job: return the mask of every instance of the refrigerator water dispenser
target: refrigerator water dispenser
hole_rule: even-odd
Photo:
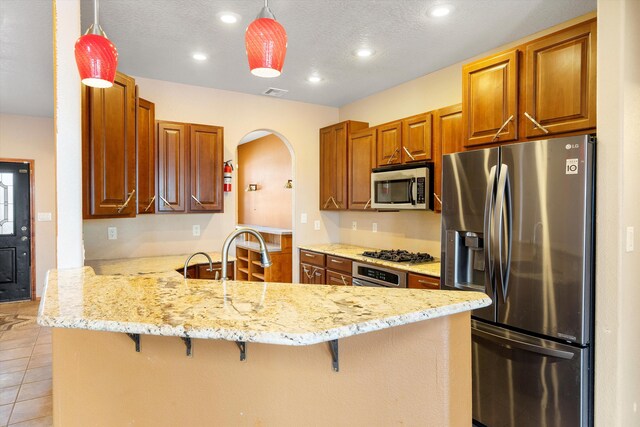
[[[458,288],[469,288],[480,291],[484,291],[485,276],[484,247],[484,241],[482,233],[478,233],[466,231],[447,230],[446,235],[446,255],[445,262],[446,274],[445,285]]]

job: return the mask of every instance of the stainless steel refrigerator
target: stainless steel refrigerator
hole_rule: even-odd
[[[458,153],[443,156],[441,285],[443,289],[483,291],[493,299],[493,305],[472,312],[473,423],[492,427],[515,426],[589,426],[593,424],[593,370],[594,268],[594,169],[595,139],[587,135],[522,143]]]

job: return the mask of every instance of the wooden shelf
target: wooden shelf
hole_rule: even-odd
[[[254,272],[253,274],[252,272],[252,276],[264,282],[265,278],[264,274],[262,274]]]
[[[237,270],[248,275],[249,274],[249,270],[248,268],[238,267]]]
[[[272,282],[286,282],[290,283],[292,279],[291,262],[291,242],[292,238],[290,230],[272,229],[262,227],[260,231],[267,244],[267,248],[270,254],[272,265],[267,268],[262,267],[261,262],[261,255],[259,249],[259,245],[252,235],[243,234],[236,243],[236,278],[239,280],[248,280]]]

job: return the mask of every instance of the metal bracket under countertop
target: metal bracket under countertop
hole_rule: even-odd
[[[333,369],[335,372],[339,372],[339,361],[338,344],[338,340],[336,339],[337,340],[332,340],[328,342],[330,349],[332,357],[332,365]]]
[[[240,351],[240,361],[242,361],[246,360],[246,342],[242,341],[237,341],[235,342]]]
[[[186,348],[186,355],[189,357],[193,356],[192,355],[192,345],[191,338],[189,337],[181,337],[181,338],[185,344]]]
[[[135,350],[136,352],[140,352],[140,334],[128,333],[125,334],[135,343]]]

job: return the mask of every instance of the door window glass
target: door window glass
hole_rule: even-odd
[[[10,235],[14,234],[14,194],[13,196],[14,188],[14,178],[13,173],[0,173],[0,235]]]

